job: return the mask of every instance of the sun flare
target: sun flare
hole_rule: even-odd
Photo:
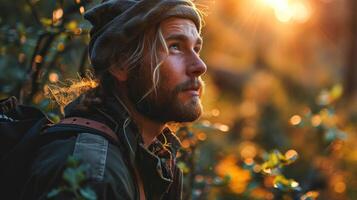
[[[311,9],[308,3],[304,1],[298,0],[261,0],[263,4],[273,9],[276,18],[281,22],[287,22],[294,21],[302,23],[308,21],[311,15]]]

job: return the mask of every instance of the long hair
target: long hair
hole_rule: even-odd
[[[80,96],[80,103],[81,109],[86,109],[90,106],[102,103],[107,96],[113,93],[113,86],[117,84],[116,78],[110,73],[109,68],[116,68],[127,67],[129,73],[134,70],[141,70],[138,68],[146,67],[150,68],[149,72],[151,73],[151,86],[141,98],[143,99],[152,93],[156,93],[160,77],[159,70],[163,60],[162,51],[166,54],[168,54],[168,49],[159,24],[158,25],[149,29],[143,33],[135,40],[126,45],[124,48],[113,48],[110,65],[104,71],[94,71],[94,73],[90,73],[84,77],[80,77],[76,80],[71,80],[64,83],[53,85],[49,85],[46,91],[46,95],[57,103],[60,107],[62,111],[65,106]]]
[[[148,68],[151,70],[144,70],[150,72],[151,78],[151,86],[141,98],[143,99],[153,92],[157,93],[157,87],[159,82],[160,76],[159,70],[162,63],[164,59],[163,55],[168,55],[168,49],[166,43],[159,25],[148,30],[143,34],[139,37],[135,44],[134,44],[127,48],[130,49],[128,53],[124,52],[115,52],[113,55],[116,57],[112,59],[115,61],[111,66],[112,68],[123,67],[127,67],[129,74],[133,71],[143,71],[142,68]]]

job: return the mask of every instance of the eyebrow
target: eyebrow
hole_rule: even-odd
[[[172,40],[185,41],[189,41],[189,39],[186,35],[182,34],[172,34],[165,38],[166,41]],[[198,37],[197,41],[196,39],[196,44],[202,45],[201,44],[203,43],[203,39],[200,37]]]

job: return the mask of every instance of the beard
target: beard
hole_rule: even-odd
[[[194,121],[200,117],[202,113],[202,105],[199,96],[192,97],[184,102],[181,100],[179,98],[180,93],[184,92],[191,88],[199,88],[201,93],[203,86],[203,81],[197,78],[186,81],[182,83],[171,89],[169,88],[165,88],[166,82],[164,78],[161,79],[158,85],[156,92],[154,91],[145,97],[144,96],[149,89],[148,85],[148,79],[145,80],[144,76],[140,76],[134,72],[129,75],[127,83],[128,93],[129,100],[132,102],[136,110],[141,114],[153,120],[161,123],[174,122],[190,122]]]

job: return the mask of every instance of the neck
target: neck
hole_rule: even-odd
[[[143,139],[144,145],[146,147],[148,147],[157,136],[162,132],[165,127],[165,123],[157,122],[151,119],[150,119],[136,111],[135,107],[134,106],[131,102],[126,96],[121,95],[116,97],[121,99],[123,104],[124,103],[127,108],[130,115],[138,127]]]
[[[148,147],[152,142],[163,130],[165,126],[165,124],[163,123],[159,123],[147,118],[136,111],[134,110],[130,112],[133,119],[139,128],[141,134],[143,139],[144,145],[146,147]]]

